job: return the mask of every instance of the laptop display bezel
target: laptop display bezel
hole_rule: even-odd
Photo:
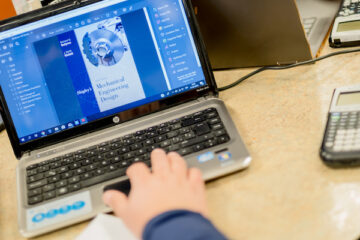
[[[86,124],[41,138],[21,144],[17,135],[15,127],[7,105],[5,99],[1,86],[0,87],[0,111],[3,117],[6,129],[16,157],[20,159],[23,154],[28,152],[48,146],[101,129],[116,125],[159,111],[208,95],[218,95],[216,83],[213,75],[208,57],[195,19],[195,15],[189,0],[182,0],[187,18],[194,40],[198,55],[200,60],[207,85],[206,86],[178,94],[165,99],[163,99],[105,117]],[[52,6],[47,7],[28,13],[0,22],[0,32],[1,32],[33,22],[79,8],[91,4],[102,1],[103,0],[86,0],[88,1],[65,2]],[[120,121],[115,123],[113,119],[117,116],[120,118]]]

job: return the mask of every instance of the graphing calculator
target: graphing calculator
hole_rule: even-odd
[[[336,88],[334,92],[331,103],[330,109],[328,115],[328,120],[320,152],[321,157],[326,164],[333,166],[341,166],[360,165],[360,85],[355,85],[355,86]]]
[[[360,0],[343,0],[341,5],[337,16],[335,19],[332,31],[330,36],[329,41],[331,47],[340,47],[360,45]]]

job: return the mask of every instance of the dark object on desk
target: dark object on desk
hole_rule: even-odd
[[[327,124],[320,153],[323,160],[326,164],[333,167],[356,166],[360,166],[360,85],[354,85],[356,86],[344,87],[335,89],[329,111]]]
[[[330,46],[335,48],[342,47],[352,46],[356,46],[360,45],[360,2],[355,2],[348,0],[343,1],[336,18],[334,24],[329,40]]]
[[[307,18],[310,16],[305,12],[300,17],[295,1],[283,0],[274,0],[270,1],[262,0],[224,0],[220,1],[216,0],[192,0],[193,5],[197,13],[197,17],[206,46],[209,53],[210,60],[213,68],[218,69],[243,67],[254,66],[282,65],[309,60],[316,56],[330,26],[331,20],[335,15],[338,1],[325,1],[325,4],[330,4],[334,10],[326,29],[320,43],[312,41],[308,42],[301,21],[302,17]],[[300,1],[299,6],[307,6],[307,1]],[[310,40],[315,31],[317,27],[314,26],[313,33],[308,33]],[[324,1],[314,0],[312,4],[324,3]],[[315,49],[312,52],[310,45]]]
[[[123,181],[122,181],[111,184],[104,187],[104,192],[110,190],[116,190],[122,192],[126,195],[128,196],[130,192],[131,188],[131,184],[129,180],[128,179]]]

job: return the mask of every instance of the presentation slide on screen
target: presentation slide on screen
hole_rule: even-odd
[[[131,102],[137,101],[145,98],[145,95],[130,47],[120,17],[116,17],[99,23],[92,24],[74,31],[79,46],[80,46],[82,55],[91,83],[99,108],[101,112],[121,106]],[[78,94],[82,94],[88,90],[84,89],[83,91],[78,91]]]

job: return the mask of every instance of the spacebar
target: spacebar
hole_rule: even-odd
[[[108,180],[118,177],[124,176],[126,172],[126,169],[120,169],[113,172],[111,172],[107,174],[102,175],[86,180],[85,179],[82,183],[82,187],[88,187],[96,184],[101,183]]]

